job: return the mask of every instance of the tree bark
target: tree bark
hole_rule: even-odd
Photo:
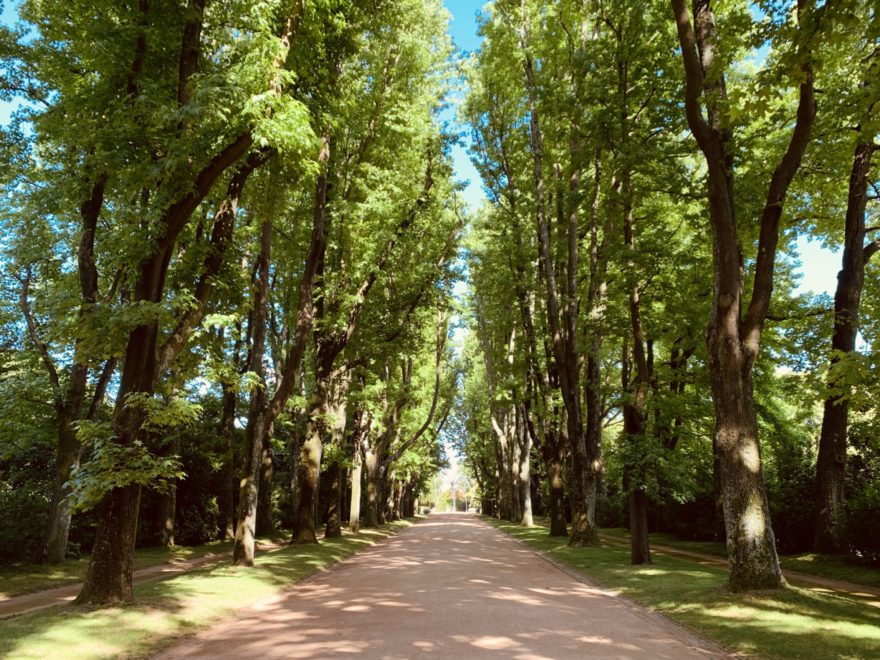
[[[714,444],[720,480],[730,570],[729,587],[735,591],[763,588],[778,588],[784,584],[777,555],[763,476],[752,376],[770,301],[781,217],[787,192],[808,144],[816,110],[810,54],[811,38],[804,38],[798,47],[801,73],[797,118],[789,145],[771,177],[760,225],[760,236],[751,298],[744,319],[742,315],[744,284],[744,261],[739,243],[735,213],[732,135],[719,104],[727,99],[724,76],[713,70],[718,44],[715,16],[708,0],[694,1],[694,27],[684,0],[671,0],[682,53],[686,80],[685,109],[688,123],[707,162],[709,211],[713,237],[714,292],[711,317],[706,336],[716,421]],[[815,32],[818,20],[813,1],[798,0],[798,18],[801,32],[806,24]],[[704,118],[703,103],[709,118]]]
[[[319,341],[315,388],[309,403],[307,429],[301,449],[298,470],[298,500],[291,543],[302,544],[313,544],[318,542],[316,532],[320,475],[324,436],[326,432],[326,418],[329,410],[330,386],[330,372],[332,365],[327,356],[322,354],[322,343]]]
[[[221,492],[219,500],[220,534],[222,539],[234,539],[235,535],[234,478],[234,468],[233,463],[235,439],[235,429],[234,424],[237,402],[237,395],[234,388],[223,382],[222,387],[222,400],[223,408],[219,431],[223,446],[223,461],[221,469]]]
[[[264,459],[264,444],[270,433],[272,422],[269,418],[268,397],[264,360],[265,356],[272,239],[274,218],[271,213],[261,224],[260,252],[257,259],[250,327],[252,340],[248,370],[253,373],[258,381],[251,394],[246,437],[246,448],[244,472],[240,487],[239,506],[233,555],[233,564],[237,566],[254,566],[254,558],[257,512],[259,501],[260,477]]]
[[[526,427],[524,419],[521,430],[519,434],[519,451],[518,478],[519,496],[521,504],[521,510],[520,525],[531,528],[534,524],[532,508],[530,459],[532,444],[531,436]]]
[[[69,490],[66,485],[80,462],[82,450],[77,434],[76,424],[82,416],[89,369],[86,356],[82,354],[81,340],[77,339],[74,350],[74,359],[66,392],[62,398],[56,369],[46,348],[41,348],[42,344],[36,332],[36,325],[31,321],[27,301],[27,291],[24,287],[22,301],[30,335],[43,355],[56,396],[57,443],[53,489],[48,523],[37,559],[38,563],[61,564],[65,559],[72,516],[68,500]],[[87,319],[98,299],[98,273],[94,258],[97,224],[104,202],[106,176],[100,174],[92,187],[89,197],[81,206],[82,229],[77,255],[81,300],[78,316],[81,324]],[[98,412],[93,408],[89,413],[90,419]],[[95,398],[103,398],[103,392],[96,392]],[[107,387],[105,382],[97,387]]]
[[[347,372],[341,376],[333,379],[332,394],[333,402],[331,410],[330,441],[337,449],[337,456],[341,456],[345,450],[344,444],[347,425],[347,398],[350,385],[350,373]],[[328,466],[327,474],[329,483],[329,497],[325,530],[325,538],[334,538],[342,536],[342,508],[344,484],[343,477],[345,473],[338,458]]]
[[[630,286],[629,306],[633,361],[635,368],[634,383],[628,383],[627,367],[622,370],[624,381],[624,390],[630,397],[624,405],[624,433],[631,446],[631,457],[645,451],[646,404],[650,385],[650,376],[642,324],[640,288],[636,279]],[[628,471],[628,502],[631,548],[631,561],[632,565],[652,564],[648,531],[648,500],[645,488],[646,475],[642,469],[631,463],[624,468]],[[636,252],[634,233],[631,172],[627,171],[622,174],[624,242],[631,255]],[[629,269],[635,278],[637,271],[632,258],[629,263]]]
[[[364,465],[366,472],[367,511],[365,527],[375,527],[379,525],[379,460],[375,453],[371,448],[365,452]]]
[[[273,512],[274,476],[274,470],[273,455],[268,442],[264,442],[261,461],[260,476],[259,503],[257,508],[256,531],[257,535],[263,535],[271,533],[275,528],[275,522]],[[269,440],[268,434],[265,440]]]
[[[354,533],[358,532],[360,528],[360,515],[362,491],[363,467],[363,460],[359,448],[355,450],[354,462],[351,471],[351,492],[349,518],[349,530]]]
[[[835,318],[832,339],[832,365],[855,351],[859,325],[859,311],[865,275],[866,256],[865,235],[865,220],[869,174],[875,145],[862,142],[856,146],[851,170],[845,222],[845,244],[835,297]],[[826,385],[836,393],[825,400],[816,472],[816,528],[814,546],[817,552],[838,553],[845,550],[840,528],[844,512],[844,487],[847,441],[849,402],[845,392],[838,392],[844,386],[831,377]]]

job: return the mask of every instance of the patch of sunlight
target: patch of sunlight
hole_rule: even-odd
[[[762,504],[759,495],[753,495],[750,500],[747,510],[743,518],[741,525],[743,532],[748,539],[758,539],[764,535],[766,528],[766,524]]]
[[[637,571],[639,575],[649,576],[653,576],[668,575],[670,571],[660,569],[652,568],[638,568]]]
[[[619,650],[639,653],[642,649],[637,646],[623,642],[613,640],[607,637],[595,636],[582,636],[577,638],[578,641],[587,643],[613,647]]]
[[[852,639],[880,641],[880,627],[850,621],[830,620],[793,612],[769,611],[747,606],[728,605],[705,608],[706,616],[731,620],[739,625],[747,621],[749,626],[765,628],[776,633],[802,634],[807,633],[816,634],[820,632],[842,636]],[[773,607],[778,608],[778,603],[773,601]]]
[[[521,646],[519,642],[508,637],[498,636],[484,636],[472,639],[461,636],[456,636],[457,641],[461,641],[469,644],[474,647],[488,650],[501,651],[517,648]]]

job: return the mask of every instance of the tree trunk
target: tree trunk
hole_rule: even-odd
[[[357,533],[360,528],[360,513],[362,489],[363,462],[358,451],[355,456],[353,467],[351,469],[351,490],[349,520],[349,531]]]
[[[327,471],[327,477],[329,484],[327,517],[325,529],[325,538],[337,538],[342,536],[341,514],[342,496],[342,489],[341,485],[343,472],[338,461],[333,461]]]
[[[364,462],[366,470],[367,498],[367,514],[365,523],[365,527],[377,527],[379,524],[379,462],[378,458],[372,449],[368,449],[365,454],[365,458]]]
[[[635,367],[635,382],[629,384],[627,348],[624,349],[623,366],[623,389],[630,397],[624,405],[624,433],[631,446],[630,456],[635,457],[647,450],[645,438],[647,396],[650,388],[650,376],[642,324],[639,284],[637,280],[631,284],[629,304],[633,362]],[[631,463],[624,467],[629,477],[627,481],[631,546],[631,561],[633,565],[652,564],[648,532],[648,501],[645,489],[647,477],[643,468]],[[629,171],[622,173],[624,243],[632,255],[636,250],[633,223],[633,209],[631,175]],[[630,259],[628,269],[634,278],[638,276],[634,260]]]
[[[348,425],[348,413],[347,398],[351,382],[351,373],[347,371],[344,375],[333,379],[332,388],[332,404],[330,426],[330,442],[336,449],[335,455],[340,456],[346,453],[346,432]],[[325,532],[325,538],[342,537],[342,509],[345,486],[343,467],[336,458],[328,468],[329,487],[329,500]]]
[[[628,495],[628,504],[630,525],[631,547],[631,564],[635,565],[652,564],[648,530],[648,498],[644,489],[640,487],[632,487]]]
[[[377,500],[378,504],[377,511],[377,521],[379,525],[384,525],[387,520],[387,495],[386,497],[387,490],[386,471],[380,462],[376,481],[377,489]]]
[[[264,442],[262,453],[260,473],[259,502],[257,509],[256,528],[256,535],[265,535],[271,533],[276,528],[273,514],[274,472],[273,457],[268,442]]]
[[[865,220],[868,177],[875,145],[861,143],[856,146],[851,173],[845,223],[845,245],[835,298],[835,319],[832,340],[832,365],[855,350],[859,324],[859,313],[866,261],[876,250],[876,245],[866,255],[865,242]],[[838,553],[845,550],[840,529],[844,511],[844,487],[847,441],[849,402],[845,392],[829,396],[825,401],[816,472],[816,517],[815,548],[817,552]],[[844,386],[829,378],[828,389],[839,390]]]
[[[549,506],[550,528],[550,536],[558,537],[569,536],[564,515],[565,486],[563,476],[563,464],[561,458],[551,450],[551,456],[545,462],[547,471],[550,501]]]
[[[306,435],[301,448],[298,470],[298,502],[295,514],[294,527],[291,543],[304,544],[317,543],[316,526],[316,512],[318,500],[325,420],[328,409],[329,387],[329,375],[320,369],[315,385],[315,389],[310,402]]]
[[[77,339],[74,351],[74,363],[71,368],[66,396],[62,401],[58,387],[57,370],[52,364],[48,351],[43,349],[44,359],[50,372],[50,379],[56,387],[56,405],[57,443],[53,489],[48,522],[37,559],[38,563],[60,564],[64,561],[68,544],[72,516],[68,499],[70,493],[67,485],[73,472],[79,465],[82,452],[75,425],[82,414],[88,374],[88,367],[82,351],[81,339]],[[100,174],[92,186],[89,198],[81,205],[82,230],[77,253],[77,259],[81,298],[78,318],[81,323],[90,315],[98,298],[98,274],[94,254],[98,220],[104,203],[106,176]],[[33,338],[39,347],[40,342],[35,329],[28,323]],[[95,394],[95,403],[100,404],[103,399],[103,390]],[[28,320],[27,293],[24,289],[23,302]],[[89,416],[93,418],[99,410],[93,405]],[[98,388],[107,388],[105,383],[99,383]]]
[[[68,500],[69,490],[66,486],[74,470],[79,466],[82,449],[76,435],[76,430],[66,409],[57,414],[58,434],[53,488],[48,527],[37,559],[38,563],[59,564],[64,561],[67,549],[72,516]]]
[[[141,489],[137,484],[113,489],[102,500],[98,508],[98,525],[90,562],[82,590],[76,600],[76,604],[113,605],[133,600],[132,575],[134,545],[136,538]]]
[[[519,435],[519,443],[518,481],[519,497],[521,505],[520,525],[530,527],[534,525],[532,509],[530,459],[532,443],[530,434],[526,428],[524,418]]]
[[[98,521],[94,545],[83,587],[76,600],[77,604],[100,605],[112,605],[131,600],[133,596],[131,575],[141,487],[135,483],[126,486],[114,488],[105,494],[97,510]],[[114,415],[113,426],[116,444],[122,447],[130,447],[138,440],[147,440],[143,428],[147,413],[142,406],[129,405],[129,395],[150,395],[154,392],[158,324],[153,322],[130,331]],[[157,302],[161,298],[170,255],[168,251],[160,249],[152,258],[143,264],[134,296],[135,300]]]
[[[727,94],[723,70],[717,70],[718,34],[710,0],[693,1],[694,23],[684,0],[671,0],[685,72],[685,111],[688,123],[707,164],[709,217],[712,228],[714,276],[712,314],[706,333],[709,368],[716,419],[714,446],[720,479],[730,573],[729,586],[733,591],[781,587],[784,583],[777,556],[763,476],[752,375],[760,350],[761,338],[771,299],[782,212],[790,184],[798,170],[810,138],[816,112],[811,53],[816,24],[815,3],[797,3],[797,58],[800,64],[797,118],[787,149],[771,175],[760,223],[760,234],[751,295],[744,318],[744,264],[735,216],[733,135],[722,110]]]
[[[257,510],[259,503],[260,475],[263,465],[265,444],[271,432],[271,422],[269,418],[269,400],[266,387],[264,359],[266,344],[268,301],[270,282],[271,249],[273,228],[272,213],[262,222],[260,250],[256,266],[256,277],[251,325],[252,344],[248,369],[257,376],[258,382],[251,394],[246,440],[245,470],[240,489],[238,521],[233,552],[233,564],[237,566],[254,566],[254,558]]]
[[[235,430],[234,423],[237,401],[237,395],[234,388],[224,382],[222,389],[223,409],[219,432],[223,443],[223,460],[220,477],[221,487],[221,493],[219,499],[220,534],[222,539],[235,539],[235,528],[234,485],[235,473],[233,463],[235,439]]]
[[[169,548],[175,547],[175,528],[177,508],[177,479],[170,481],[167,492],[161,493],[159,501],[159,521],[160,525],[159,542],[162,547]],[[172,457],[179,457],[181,449],[181,442],[180,435],[175,433],[168,446],[163,448],[163,452]]]
[[[171,483],[168,488],[168,492],[164,493],[160,496],[160,544],[164,547],[171,548],[175,547],[175,528],[176,506],[176,493],[177,487],[176,483]]]

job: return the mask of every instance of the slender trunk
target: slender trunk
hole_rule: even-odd
[[[75,425],[82,414],[88,374],[88,367],[82,354],[82,343],[78,338],[74,351],[74,362],[70,372],[70,378],[65,399],[56,403],[57,443],[53,489],[48,524],[44,534],[37,559],[38,563],[60,564],[64,561],[68,544],[72,516],[68,500],[69,490],[67,485],[74,470],[79,467],[82,451]],[[98,273],[94,257],[94,250],[99,216],[103,207],[106,177],[101,174],[93,184],[89,198],[81,205],[82,230],[77,256],[81,295],[79,318],[81,323],[85,321],[98,299]],[[94,407],[89,416],[93,417],[97,412]],[[96,392],[96,400],[104,394]],[[27,305],[26,292],[22,303]],[[107,387],[105,383],[97,387]]]
[[[362,489],[363,462],[359,451],[356,451],[353,465],[351,469],[351,492],[349,518],[349,530],[352,532],[358,532],[360,528],[360,513]]]
[[[379,525],[384,525],[387,520],[387,513],[386,509],[387,499],[386,495],[387,491],[387,480],[386,482],[387,473],[383,465],[380,463],[376,480],[377,490],[377,498],[378,502],[377,519]]]
[[[550,520],[550,536],[564,537],[568,536],[568,531],[565,519],[565,486],[563,476],[563,463],[559,460],[552,460],[548,465],[548,474],[550,502],[549,510]]]
[[[865,241],[865,220],[868,177],[875,145],[860,143],[855,150],[850,178],[845,224],[845,244],[835,297],[835,319],[832,340],[832,365],[855,350],[859,324],[859,312],[867,259],[876,251],[876,247],[866,254]],[[844,486],[847,444],[849,401],[845,393],[828,397],[825,401],[816,472],[816,517],[815,550],[824,553],[839,553],[845,549],[841,535],[841,524],[844,512]],[[829,389],[837,391],[845,388],[843,384],[829,378]]]
[[[275,528],[275,522],[273,514],[274,472],[273,456],[268,443],[264,442],[261,460],[260,474],[259,503],[257,509],[256,532],[259,536],[271,533]]]
[[[235,475],[233,463],[235,439],[235,428],[234,424],[237,401],[237,395],[234,388],[225,383],[222,386],[222,393],[223,409],[219,432],[222,441],[223,459],[220,482],[222,490],[219,499],[219,511],[221,539],[235,539],[235,514],[234,501]]]
[[[328,482],[328,504],[325,531],[325,538],[337,538],[342,536],[341,512],[342,500],[342,479],[343,471],[338,461],[333,461],[328,468],[326,475]]]
[[[290,494],[289,507],[289,511],[296,513],[299,503],[299,469],[302,446],[305,435],[305,422],[299,422],[298,420],[294,426],[289,445],[290,449],[290,475],[289,488]],[[297,413],[297,418],[301,415]]]
[[[160,501],[161,545],[167,548],[171,548],[175,547],[175,523],[177,503],[177,486],[176,482],[169,485],[168,492],[162,494]]]
[[[254,557],[257,511],[259,502],[260,476],[264,458],[264,445],[271,431],[271,423],[268,410],[268,397],[264,362],[266,342],[268,301],[270,282],[270,272],[273,220],[272,213],[262,222],[260,250],[256,266],[256,280],[254,288],[254,299],[250,332],[252,337],[249,370],[256,375],[258,382],[251,394],[246,440],[245,470],[240,489],[238,520],[233,551],[233,564],[237,566],[254,566]]]
[[[365,458],[364,463],[366,470],[367,498],[367,514],[365,523],[365,527],[375,527],[379,525],[379,462],[378,457],[371,448],[365,452]]]
[[[635,367],[633,384],[628,382],[627,356],[624,356],[623,389],[630,396],[624,406],[624,433],[631,446],[630,455],[634,457],[647,450],[645,443],[646,409],[647,395],[650,388],[650,376],[642,324],[639,283],[636,278],[631,284],[629,304],[633,362]],[[625,468],[629,474],[628,495],[631,548],[631,561],[632,565],[652,564],[648,532],[648,506],[644,468],[630,463]],[[625,171],[622,176],[624,243],[631,255],[635,253],[636,248],[634,235],[631,172]],[[634,278],[638,277],[634,259],[630,259],[628,269]]]
[[[522,504],[521,513],[520,524],[527,527],[531,527],[534,525],[532,509],[531,484],[530,458],[532,443],[530,435],[524,427],[521,434],[521,440],[519,456],[518,475],[518,482],[520,493],[520,499]]]
[[[58,436],[55,460],[55,468],[53,488],[48,527],[45,533],[37,563],[59,564],[64,561],[66,553],[72,516],[69,505],[67,484],[73,472],[79,465],[83,448],[77,438],[76,431],[66,407],[57,414]]]
[[[348,452],[345,446],[348,421],[347,398],[351,381],[350,372],[346,371],[341,377],[335,378],[332,384],[332,397],[333,401],[330,418],[330,443],[337,449],[336,456],[342,456]],[[329,492],[329,499],[325,532],[325,538],[341,537],[342,533],[342,509],[345,486],[345,471],[337,458],[328,468]]]
[[[135,483],[126,486],[113,488],[105,494],[97,508],[98,521],[93,549],[83,587],[76,600],[78,604],[101,605],[113,605],[133,599],[132,578],[133,553],[136,537],[141,487]],[[142,406],[128,405],[130,395],[152,394],[155,382],[158,324],[154,322],[136,327],[129,336],[116,405],[113,425],[116,442],[120,447],[131,447],[138,439],[142,442],[148,439],[143,429],[147,413]],[[162,293],[170,255],[167,250],[161,250],[143,265],[135,294],[135,300],[158,302]]]

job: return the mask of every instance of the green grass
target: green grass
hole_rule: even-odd
[[[842,556],[802,553],[790,555],[780,555],[780,562],[783,569],[825,578],[844,581],[875,588],[880,588],[880,569],[861,563],[854,559]],[[722,557],[726,557],[726,548],[721,542],[683,540],[671,534],[655,533],[650,535],[651,543],[659,545],[663,545],[679,549]],[[602,534],[623,540],[628,540],[628,530],[617,528],[599,530]]]
[[[851,659],[880,657],[880,610],[848,597],[793,588],[778,591],[732,594],[726,588],[726,569],[676,557],[657,555],[652,566],[638,567],[629,566],[629,547],[611,543],[589,548],[568,548],[566,539],[550,538],[545,527],[524,528],[486,517],[487,521],[559,562],[583,573],[605,587],[618,591],[630,599],[662,613],[699,634],[735,652],[766,658],[829,658]]]
[[[56,607],[0,621],[0,657],[81,659],[115,657],[144,657],[168,646],[180,637],[203,629],[289,587],[300,580],[392,535],[412,522],[402,521],[310,546],[290,546],[258,556],[253,569],[237,568],[228,565],[196,570],[167,579],[154,581],[135,587],[136,602],[127,606],[96,610],[73,606]]]
[[[84,579],[90,556],[85,555],[77,559],[66,560],[62,565],[41,565],[18,563],[0,567],[0,598],[7,598],[81,582]],[[159,547],[136,549],[134,559],[134,570],[170,562],[199,558],[211,554],[228,552],[232,550],[232,541],[218,541],[198,546],[180,546],[173,548]],[[279,535],[271,535],[257,540],[277,542],[285,542],[288,537]]]

